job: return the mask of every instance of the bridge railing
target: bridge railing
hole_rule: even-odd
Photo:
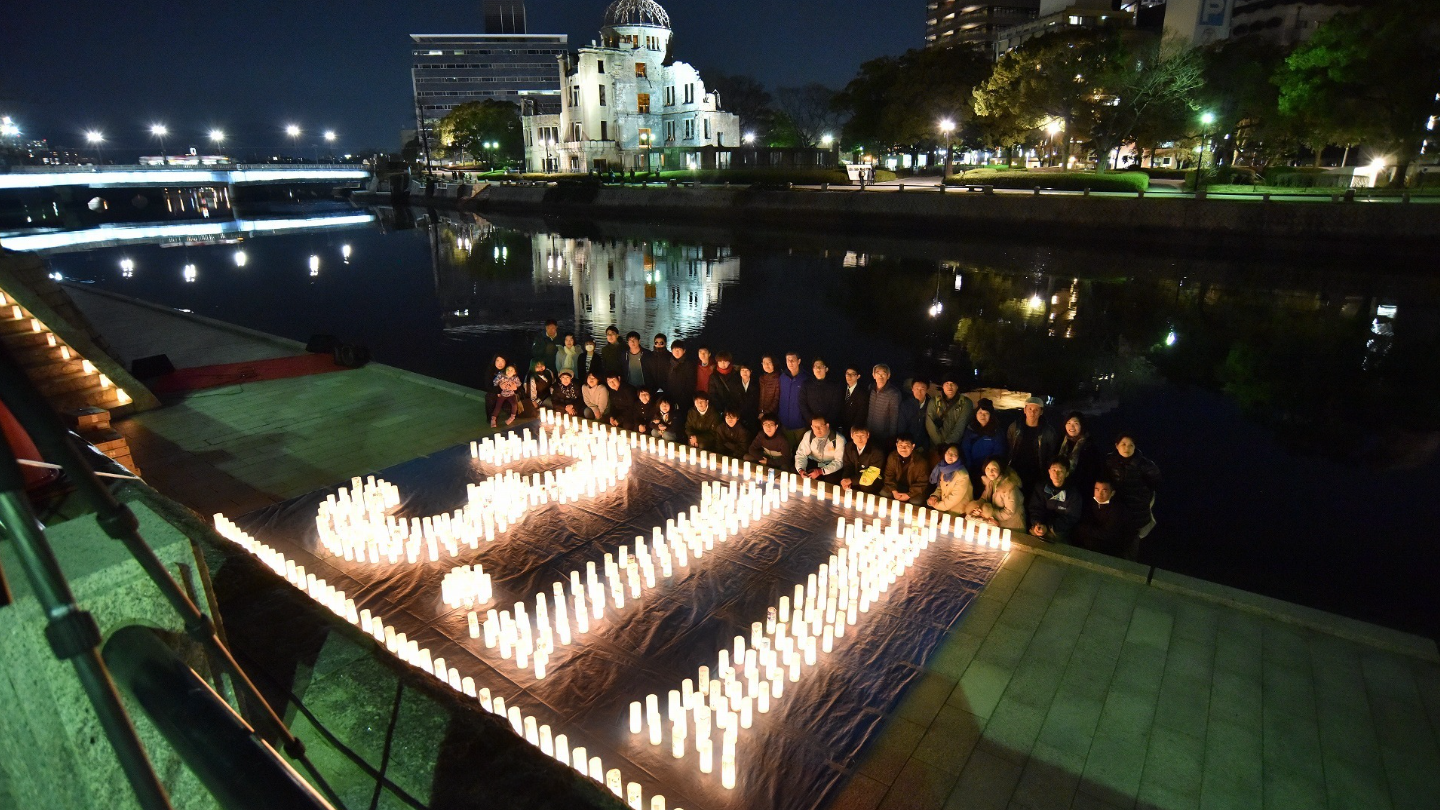
[[[76,165],[22,166],[0,166],[0,173],[27,174],[91,174],[101,172],[168,172],[201,170],[216,171],[246,171],[269,170],[299,171],[368,170],[368,166],[354,163],[226,163],[199,165],[176,165],[108,164],[99,166],[92,164]]]

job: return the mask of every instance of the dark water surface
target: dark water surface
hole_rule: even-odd
[[[973,385],[1033,392],[1053,399],[1052,420],[1073,406],[1092,415],[1092,431],[1106,448],[1117,430],[1130,429],[1166,477],[1143,560],[1162,567],[1425,635],[1440,634],[1440,460],[1440,283],[1431,266],[1405,259],[1346,260],[1207,257],[1172,251],[999,242],[971,233],[949,241],[731,230],[636,223],[560,222],[379,210],[377,225],[251,237],[238,244],[142,245],[52,254],[50,261],[65,278],[299,340],[324,332],[369,345],[378,361],[477,387],[492,355],[525,348],[547,317],[579,335],[598,334],[611,322],[649,337],[658,332],[733,352],[741,362],[790,350],[827,359],[834,375],[845,366],[889,362],[899,375],[957,373]],[[135,263],[130,277],[120,271],[124,257]]]

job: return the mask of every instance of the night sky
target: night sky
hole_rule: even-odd
[[[61,0],[8,3],[0,27],[0,114],[12,115],[27,134],[50,139],[53,146],[79,146],[88,127],[100,128],[117,154],[147,149],[148,125],[159,120],[172,131],[166,149],[173,153],[202,142],[210,126],[223,127],[230,147],[285,148],[284,124],[295,121],[310,133],[333,127],[339,134],[338,151],[399,148],[399,131],[413,125],[409,71],[409,33],[483,33],[481,2],[439,2],[435,0],[353,0],[325,2],[208,0],[202,3],[173,0]],[[841,87],[864,60],[921,45],[925,0],[662,0],[675,26],[676,57],[700,67],[753,75],[772,88],[815,81]],[[595,39],[607,0],[528,0],[530,32],[569,34],[572,49]]]

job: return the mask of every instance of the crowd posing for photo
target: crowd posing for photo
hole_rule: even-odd
[[[761,356],[758,368],[736,361],[729,352],[691,346],[658,333],[646,349],[639,334],[607,327],[603,344],[561,333],[552,320],[532,346],[523,377],[509,359],[497,355],[488,376],[487,416],[494,427],[543,407],[852,489],[1027,533],[1047,542],[1067,543],[1132,560],[1154,525],[1153,508],[1161,477],[1157,465],[1141,453],[1134,434],[1122,431],[1105,454],[1091,438],[1084,413],[1067,413],[1058,430],[1047,418],[1044,399],[1030,396],[1019,415],[1006,425],[990,399],[966,396],[956,379],[893,381],[889,366],[847,367],[836,380],[824,359],[812,358],[807,366],[797,353]]]

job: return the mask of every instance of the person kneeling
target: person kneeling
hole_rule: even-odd
[[[996,526],[1024,531],[1026,529],[1024,507],[1024,498],[1020,477],[999,458],[988,460],[983,469],[983,489],[979,498],[969,506],[968,515],[971,519],[982,521]]]
[[[715,410],[711,408],[708,395],[702,392],[694,395],[694,405],[687,415],[684,429],[689,445],[704,450],[711,450],[715,447],[716,435],[720,420]]]
[[[779,419],[773,414],[765,414],[761,420],[761,432],[756,435],[743,459],[779,472],[790,471],[794,458],[794,451],[788,440],[779,428]]]
[[[891,452],[886,462],[884,477],[883,494],[901,502],[923,503],[929,488],[930,466],[915,452],[916,446],[914,439],[908,434],[901,434],[896,440],[895,450]]]
[[[1048,480],[1036,486],[1029,501],[1028,514],[1031,535],[1049,542],[1070,542],[1072,534],[1081,521],[1082,498],[1073,485],[1069,483],[1069,468],[1066,462],[1058,460],[1051,463],[1047,471]]]
[[[797,473],[807,478],[820,480],[831,485],[839,484],[843,478],[842,470],[845,456],[845,442],[843,438],[832,434],[828,420],[822,416],[817,416],[810,420],[810,430],[806,432],[798,444],[795,455],[795,465]]]
[[[940,446],[941,462],[931,472],[929,481],[937,488],[926,503],[930,508],[955,515],[963,515],[965,508],[974,500],[973,489],[968,472],[962,459],[958,445],[951,444]]]
[[[751,434],[741,423],[739,410],[733,407],[725,411],[723,420],[716,430],[716,453],[737,459],[744,455],[750,444]]]

